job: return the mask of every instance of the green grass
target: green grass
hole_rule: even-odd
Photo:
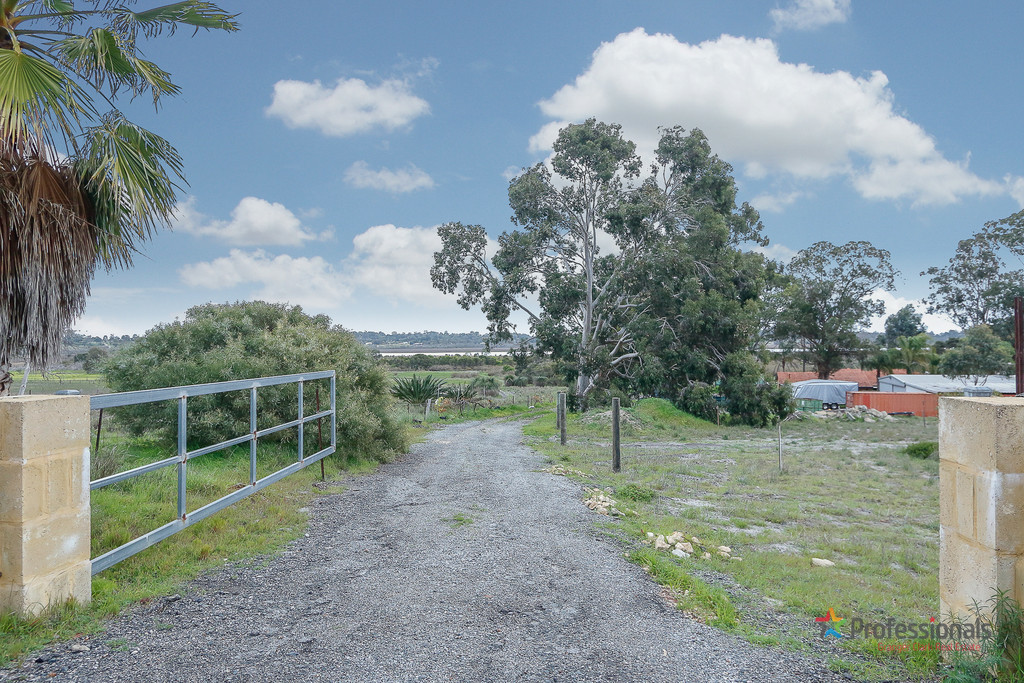
[[[779,470],[778,431],[740,427],[718,427],[683,413],[666,401],[646,399],[623,411],[622,473],[611,473],[610,424],[603,417],[570,415],[567,447],[559,446],[553,415],[544,415],[525,429],[536,447],[552,461],[586,473],[586,486],[610,487],[639,514],[616,524],[635,546],[647,540],[646,533],[667,534],[679,530],[711,546],[728,545],[743,561],[679,559],[647,548],[631,557],[650,569],[652,553],[663,565],[675,566],[674,582],[719,573],[748,593],[775,601],[797,631],[737,630],[744,637],[819,648],[812,620],[831,606],[842,617],[922,619],[938,616],[938,462],[911,457],[902,451],[907,444],[936,440],[937,420],[904,419],[879,423],[804,421],[783,424],[783,470]],[[876,644],[847,639],[838,646],[839,667],[869,678],[934,676],[938,662],[933,652],[880,652]],[[695,609],[707,621],[718,620],[718,602]],[[834,568],[811,568],[812,556],[833,560]],[[663,578],[671,572],[663,567],[651,573]],[[735,603],[741,623],[745,604]]]
[[[671,556],[649,549],[643,549],[631,552],[628,559],[643,567],[660,584],[669,589],[679,608],[706,623],[728,630],[733,630],[738,624],[738,618],[735,608],[723,590],[711,587],[701,580],[689,574],[681,567],[671,560]]]
[[[337,486],[314,486],[320,478],[320,467],[315,463],[93,577],[91,605],[62,604],[33,619],[0,614],[0,665],[56,640],[98,632],[106,619],[133,603],[176,592],[183,583],[210,569],[276,552],[301,535],[307,524],[307,513],[303,510],[321,491],[337,492]],[[168,522],[175,516],[176,476],[173,467],[92,492],[92,557]],[[227,493],[248,481],[248,451],[241,449],[230,454],[212,453],[189,462],[187,484],[188,509],[192,510]],[[101,453],[112,449],[121,470],[165,456],[166,449],[151,441],[131,439],[105,432]],[[296,457],[290,446],[261,445],[258,455],[260,477]],[[376,467],[371,463],[342,462],[342,456],[332,454],[324,462],[328,482]]]
[[[441,521],[448,523],[451,527],[455,529],[470,525],[474,522],[473,518],[461,512],[458,512],[451,516],[452,517],[445,518]]]
[[[32,394],[51,394],[59,390],[68,389],[77,389],[83,394],[89,395],[109,392],[103,374],[88,373],[81,371],[57,370],[44,375],[37,372],[30,373],[25,393]],[[19,390],[23,374],[20,370],[19,372],[12,372],[13,381],[12,388],[15,393]]]

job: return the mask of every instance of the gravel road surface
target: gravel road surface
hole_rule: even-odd
[[[51,647],[14,668],[0,669],[0,680],[130,681],[558,681],[843,681],[820,661],[775,649],[756,647],[685,617],[662,597],[660,587],[622,557],[624,550],[594,528],[600,517],[583,507],[578,484],[540,471],[544,459],[522,444],[521,423],[491,421],[451,425],[432,433],[403,458],[372,475],[346,480],[344,493],[320,497],[311,508],[308,534],[266,565],[229,566],[189,584],[179,596],[152,601],[112,621],[104,634]],[[85,643],[90,650],[74,653],[71,646]]]

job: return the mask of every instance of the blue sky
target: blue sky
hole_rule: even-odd
[[[819,240],[866,239],[890,251],[903,276],[886,298],[891,312],[927,293],[926,266],[945,264],[961,238],[1024,207],[1024,151],[1020,131],[1024,69],[1017,32],[1024,23],[1024,4],[1009,2],[814,0],[629,2],[455,2],[293,3],[223,0],[221,7],[241,13],[239,33],[181,33],[149,42],[144,52],[172,73],[184,92],[155,111],[146,102],[122,103],[130,117],[169,139],[184,157],[189,186],[183,190],[175,227],[147,244],[132,269],[98,274],[78,330],[95,334],[133,334],[182,316],[191,305],[257,298],[292,303],[358,331],[484,330],[484,319],[430,288],[428,273],[440,223],[456,220],[485,225],[493,238],[510,228],[507,187],[510,175],[547,157],[558,126],[590,117],[621,124],[642,153],[654,147],[658,126],[701,127],[718,155],[733,165],[742,199],[760,209],[773,256],[783,259]],[[933,332],[953,327],[944,320],[925,318]]]

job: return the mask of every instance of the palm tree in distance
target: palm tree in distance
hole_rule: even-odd
[[[114,104],[119,94],[151,95],[155,107],[163,96],[180,92],[168,73],[142,56],[137,40],[174,33],[177,28],[237,30],[236,15],[229,15],[211,2],[186,0],[143,11],[130,10],[133,0],[87,0],[76,4],[73,0],[0,0],[0,396],[9,393],[11,357],[23,352],[32,366],[45,370],[58,354],[64,333],[83,310],[97,263],[108,269],[130,266],[138,244],[169,224],[183,172],[182,159],[165,139],[130,122]]]

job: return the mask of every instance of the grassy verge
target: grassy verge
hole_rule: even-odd
[[[582,472],[582,483],[611,490],[611,496],[636,513],[610,525],[637,550],[630,555],[674,594],[683,591],[679,606],[707,621],[760,642],[830,654],[834,668],[864,678],[910,678],[935,676],[939,666],[933,652],[883,652],[890,643],[847,637],[837,642],[821,641],[814,619],[831,607],[840,617],[879,621],[924,621],[937,616],[938,574],[938,461],[911,457],[901,450],[910,443],[936,440],[937,423],[911,419],[888,422],[787,422],[783,427],[783,467],[780,471],[778,431],[715,426],[676,410],[670,403],[649,398],[622,412],[622,473],[611,473],[610,416],[603,413],[569,416],[567,447],[558,445],[553,415],[546,415],[527,427],[537,449],[565,468]],[[707,547],[728,546],[743,560],[678,558],[650,547],[647,532],[666,535],[676,531],[699,538]],[[835,567],[811,567],[811,557],[832,560]]]
[[[0,614],[0,665],[52,642],[101,631],[105,620],[131,604],[174,593],[188,580],[224,564],[271,555],[302,534],[307,524],[306,507],[317,495],[340,491],[344,477],[374,469],[376,464],[346,461],[336,454],[325,459],[326,482],[320,483],[320,467],[315,463],[93,577],[93,602],[88,605],[64,604],[32,619]],[[94,557],[167,522],[175,516],[176,474],[172,467],[92,492],[92,553]],[[188,509],[193,510],[238,488],[248,481],[248,449],[211,454],[189,461],[187,481]],[[95,479],[95,468],[106,468],[105,475],[167,456],[164,447],[146,440],[130,440],[105,431],[103,448],[93,462]],[[258,476],[263,476],[296,458],[294,447],[261,444],[258,454]]]

